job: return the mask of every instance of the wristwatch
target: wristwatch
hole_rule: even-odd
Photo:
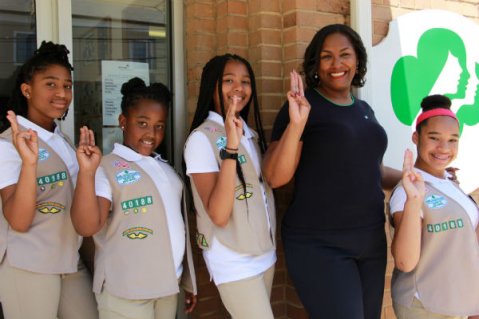
[[[222,160],[229,159],[237,160],[238,158],[238,154],[236,153],[229,153],[226,149],[222,148],[219,153],[220,157]]]

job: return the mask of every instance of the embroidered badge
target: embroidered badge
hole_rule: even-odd
[[[113,166],[119,169],[125,169],[129,168],[129,164],[125,161],[119,160],[115,160],[113,164]]]
[[[253,192],[248,191],[244,192],[243,185],[239,185],[235,188],[235,192],[240,192],[235,198],[238,200],[244,200],[252,197],[253,196]],[[248,183],[246,183],[246,189],[251,188],[253,188],[252,184]]]
[[[63,182],[60,182],[66,180],[67,180],[68,176],[66,172],[66,171],[56,173],[40,177],[37,178],[37,185],[39,186],[56,183],[58,182],[59,186],[63,186]]]
[[[36,208],[40,213],[45,214],[55,214],[63,212],[65,208],[65,206],[59,203],[55,202],[44,202],[36,205]]]
[[[227,138],[224,136],[222,136],[218,138],[215,143],[216,143],[216,145],[218,149],[222,149],[226,147],[227,143]]]
[[[206,126],[205,129],[211,133],[219,132],[218,128],[214,127],[212,127]]]
[[[116,179],[119,185],[126,185],[135,183],[139,181],[141,177],[141,175],[139,172],[132,170],[125,169],[120,172],[116,174]]]
[[[144,206],[152,205],[153,201],[152,196],[146,196],[144,197],[136,198],[129,200],[121,202],[122,210],[123,208],[123,213],[127,215],[129,214],[131,209],[135,214],[136,214],[140,212],[145,213],[147,212],[147,208]]]
[[[247,161],[245,155],[239,155],[238,158],[239,163],[242,164],[246,163]]]
[[[447,203],[447,201],[444,196],[438,195],[433,195],[435,194],[428,196],[425,198],[425,202],[428,207],[432,209],[439,209],[445,207]]]
[[[144,239],[153,234],[153,230],[150,229],[145,227],[138,226],[138,227],[129,228],[122,233],[123,236],[128,238],[131,239]]]
[[[39,161],[43,161],[47,160],[50,156],[50,152],[49,154],[48,150],[41,148],[39,148],[38,153],[38,159]]]
[[[209,246],[204,235],[200,233],[196,233],[196,241],[199,248],[208,248]]]
[[[435,233],[442,232],[450,230],[454,230],[458,228],[462,228],[464,227],[464,223],[462,219],[463,218],[460,218],[456,220],[452,220],[440,223],[434,224],[427,224],[426,226],[427,232],[431,233]]]

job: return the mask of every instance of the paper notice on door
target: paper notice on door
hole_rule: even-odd
[[[144,80],[147,86],[149,83],[149,68],[148,63],[125,61],[107,61],[103,60],[101,64],[102,78],[102,108],[103,126],[118,126],[118,117],[121,112],[121,101],[122,99],[121,88],[123,84],[132,78],[138,77]]]

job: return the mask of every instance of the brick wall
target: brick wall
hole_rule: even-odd
[[[323,26],[333,23],[349,23],[350,5],[349,0],[273,0],[269,1],[253,0],[185,0],[186,59],[188,98],[187,96],[188,122],[191,122],[197,99],[202,67],[212,56],[227,52],[239,54],[248,59],[252,65],[256,76],[263,123],[268,136],[277,112],[284,101],[285,93],[289,84],[289,72],[294,68],[299,69],[305,48],[317,30]],[[432,8],[449,10],[477,20],[479,15],[479,0],[460,1],[446,0],[372,0],[373,44],[378,43],[387,34],[389,21],[403,14],[416,10]],[[281,241],[278,236],[278,260],[272,295],[272,304],[276,318],[302,319],[307,318],[286,271]],[[200,253],[197,249],[194,254],[198,264],[198,276],[200,293],[198,306],[192,318],[228,319],[227,311],[223,308],[215,286],[211,283]],[[393,262],[389,250],[382,319],[395,319],[391,305],[390,284]],[[277,190],[278,221],[282,217],[291,195],[291,184]],[[389,226],[385,225],[389,237]]]

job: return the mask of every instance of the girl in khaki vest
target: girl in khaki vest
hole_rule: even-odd
[[[275,247],[275,218],[274,201],[270,187],[263,180],[260,165],[262,155],[265,149],[265,141],[259,114],[254,75],[250,65],[246,60],[236,55],[226,54],[211,59],[203,69],[197,106],[184,154],[186,166],[186,173],[190,178],[197,218],[197,242],[201,249],[209,272],[219,291],[223,304],[234,319],[273,318],[270,302],[270,296],[276,258]],[[258,134],[249,128],[246,123],[251,106],[253,107],[255,122]]]
[[[196,304],[196,292],[186,216],[182,217],[181,210],[183,184],[174,170],[155,151],[163,141],[171,94],[163,84],[157,83],[147,86],[140,78],[134,78],[122,85],[121,92],[123,94],[119,124],[123,132],[123,144],[115,144],[112,152],[102,158],[100,150],[95,145],[93,132],[84,127],[80,138],[86,145],[78,148],[77,155],[80,167],[72,211],[72,221],[77,231],[84,236],[93,236],[96,245],[94,282],[93,289],[96,295],[101,319],[175,319],[180,280],[186,291],[186,313],[191,312]]]
[[[395,268],[392,280],[392,295],[395,313],[399,319],[440,318],[444,319],[461,318],[479,314],[479,248],[476,235],[476,230],[478,223],[478,208],[474,202],[460,190],[457,184],[448,179],[446,168],[457,156],[460,132],[456,115],[450,110],[451,102],[445,95],[434,95],[424,98],[421,104],[422,112],[418,117],[412,139],[417,146],[417,158],[413,168],[412,152],[407,150],[405,154],[402,180],[392,194],[390,205],[395,231],[391,250],[395,260]]]
[[[3,132],[0,136],[0,164],[2,171],[0,178],[0,193],[3,207],[0,219],[0,299],[6,319],[47,319],[98,318],[96,304],[91,291],[91,277],[77,255],[81,240],[75,231],[70,220],[70,208],[78,167],[74,150],[66,140],[55,121],[66,117],[72,97],[72,67],[68,59],[69,50],[63,45],[43,42],[40,47],[20,69],[8,108],[8,115],[2,114],[0,119]]]

